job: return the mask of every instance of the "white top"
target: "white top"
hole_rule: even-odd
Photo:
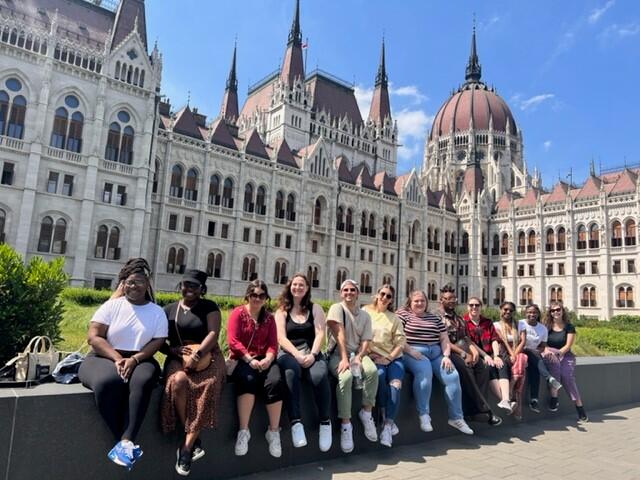
[[[152,302],[142,305],[133,305],[124,296],[106,301],[96,312],[90,321],[108,325],[107,334],[107,340],[112,347],[117,350],[134,351],[140,351],[150,340],[158,338],[164,338],[168,336],[168,323],[167,318],[162,308]]]
[[[525,348],[533,350],[537,349],[540,343],[545,342],[546,344],[548,337],[548,330],[543,324],[539,322],[534,326],[529,325],[525,320],[520,320],[518,323],[518,333],[524,330],[526,333]]]

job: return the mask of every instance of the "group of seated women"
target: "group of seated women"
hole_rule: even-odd
[[[301,381],[311,382],[317,412],[319,449],[324,453],[332,447],[331,384],[330,377],[334,377],[341,450],[347,454],[354,449],[352,414],[352,389],[362,390],[359,418],[366,439],[390,447],[399,430],[396,420],[406,370],[411,373],[412,387],[420,428],[425,432],[433,431],[429,407],[434,375],[443,385],[450,426],[467,435],[474,433],[465,419],[483,420],[494,426],[503,422],[488,402],[489,392],[495,395],[498,409],[521,419],[525,384],[528,380],[531,411],[539,412],[538,390],[541,375],[550,390],[548,410],[558,411],[558,392],[563,386],[575,404],[580,420],[588,420],[575,383],[575,358],[571,352],[576,333],[560,303],[552,303],[543,323],[537,305],[526,308],[526,320],[514,321],[515,304],[507,301],[500,306],[500,321],[493,323],[480,315],[481,301],[473,296],[467,302],[468,312],[461,318],[456,312],[457,300],[453,288],[442,288],[439,307],[430,311],[424,291],[411,291],[403,306],[394,310],[395,290],[389,283],[381,286],[368,304],[360,308],[358,283],[347,279],[340,285],[340,302],[332,305],[326,315],[320,305],[312,302],[310,284],[305,274],[292,275],[279,297],[274,315],[266,308],[270,296],[266,284],[258,279],[248,283],[243,304],[230,311],[227,323],[228,359],[224,361],[218,339],[221,328],[221,313],[215,302],[205,299],[207,275],[199,270],[189,270],[180,282],[181,300],[162,308],[155,304],[148,263],[142,258],[130,260],[120,272],[116,292],[95,313],[89,325],[88,341],[92,349],[79,370],[81,382],[94,392],[97,406],[116,442],[107,458],[129,470],[144,453],[135,441],[162,369],[153,357],[158,352],[165,354],[161,422],[163,432],[172,432],[179,421],[183,434],[176,452],[175,470],[181,475],[189,475],[192,463],[206,454],[199,437],[203,429],[215,428],[221,390],[227,375],[234,384],[239,428],[236,436],[235,455],[247,455],[251,438],[250,419],[257,395],[264,399],[269,423],[265,435],[270,455],[281,457],[280,420],[284,402],[295,449],[308,445],[301,405]]]

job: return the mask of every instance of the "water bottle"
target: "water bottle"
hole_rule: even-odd
[[[359,390],[363,389],[363,382],[360,365],[355,362],[354,363],[355,353],[352,352],[350,355],[350,368],[353,379],[353,385],[355,389]]]

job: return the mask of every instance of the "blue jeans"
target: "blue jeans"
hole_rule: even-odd
[[[432,378],[434,374],[444,386],[445,396],[448,408],[449,419],[454,420],[463,419],[461,388],[458,373],[455,368],[449,372],[441,368],[442,354],[440,345],[436,344],[430,345],[411,344],[412,348],[420,352],[425,358],[418,360],[405,353],[403,359],[406,369],[413,374],[413,391],[416,404],[419,415],[429,414],[430,410],[429,404],[432,390]]]
[[[405,371],[402,361],[400,358],[394,360],[387,365],[376,364],[378,375],[378,387],[376,399],[376,404],[385,410],[385,417],[389,420],[395,420],[399,406],[400,396],[400,389],[390,384],[395,380],[402,381]]]

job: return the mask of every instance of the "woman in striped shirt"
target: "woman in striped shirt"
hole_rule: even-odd
[[[448,408],[449,424],[466,434],[474,434],[463,419],[461,387],[458,374],[450,359],[450,344],[446,329],[440,318],[426,310],[428,304],[426,295],[423,291],[417,290],[410,293],[404,306],[396,312],[403,324],[406,340],[403,361],[405,368],[413,374],[413,391],[420,422],[420,428],[426,432],[432,431],[429,405],[432,387],[432,379],[434,374],[443,385]]]

